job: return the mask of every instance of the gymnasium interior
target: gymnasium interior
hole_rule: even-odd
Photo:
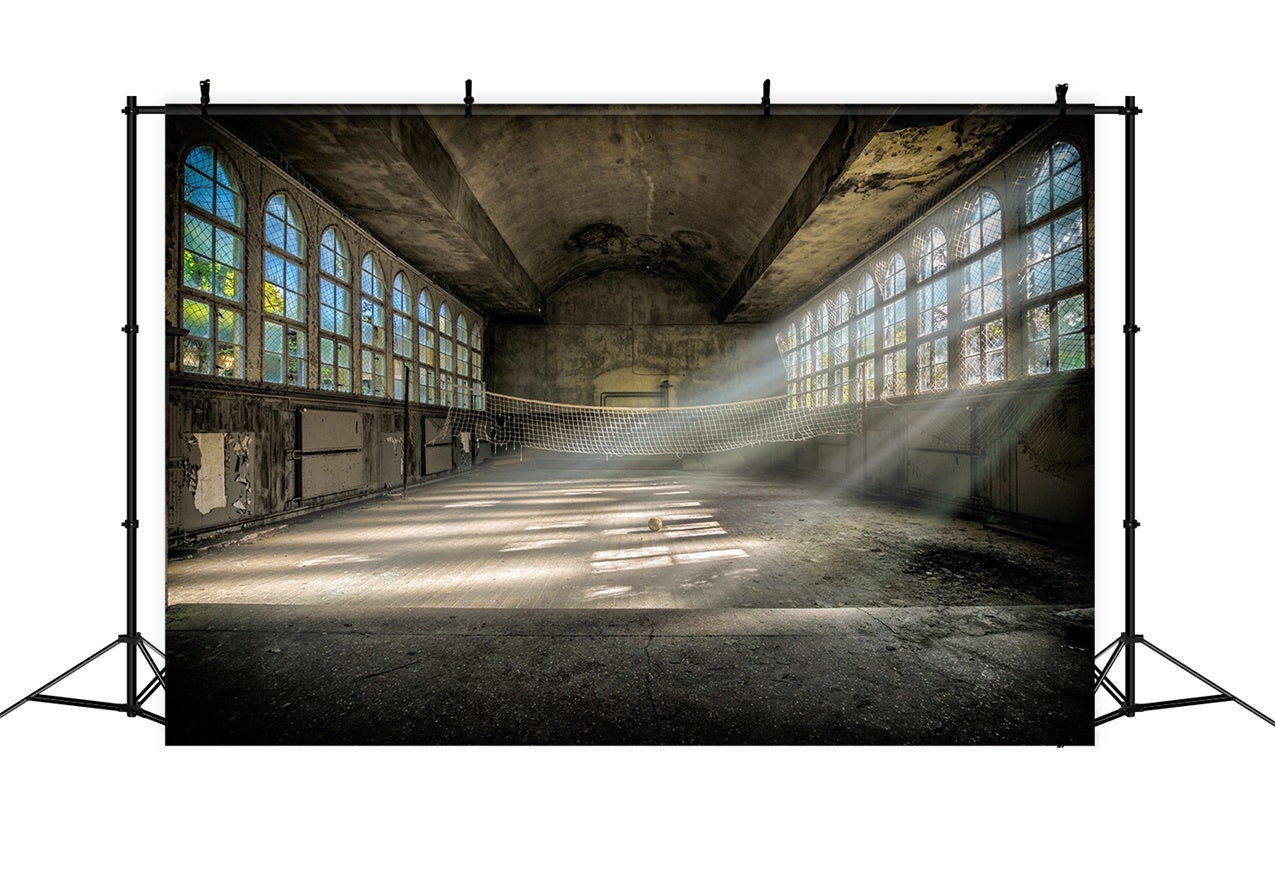
[[[167,118],[167,741],[172,744],[680,745],[763,744],[1092,744],[1094,439],[1093,122],[1087,117],[877,106],[565,106],[345,106]]]

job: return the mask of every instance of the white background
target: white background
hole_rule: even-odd
[[[123,631],[123,291],[124,95],[148,104],[196,101],[202,77],[218,102],[460,102],[465,78],[474,78],[477,104],[507,102],[757,102],[767,76],[775,103],[911,101],[1053,102],[1055,82],[1071,82],[1070,101],[1118,104],[1133,93],[1146,113],[1139,118],[1139,631],[1261,709],[1275,713],[1269,616],[1275,604],[1270,558],[1269,352],[1266,206],[1272,197],[1267,118],[1269,50],[1263,28],[1231,0],[1208,4],[1208,17],[1126,11],[1119,3],[1071,3],[735,4],[710,13],[688,2],[468,4],[308,3],[300,13],[272,3],[194,3],[95,4],[82,10],[24,3],[5,11],[3,181],[0,191],[4,254],[4,502],[0,706],[7,705]],[[94,856],[201,867],[436,865],[681,866],[1113,866],[1126,859],[1169,867],[1267,862],[1275,729],[1232,704],[1150,713],[1099,728],[1096,748],[867,749],[272,749],[164,748],[162,728],[121,714],[30,704],[0,722],[0,835],[13,867],[84,867]],[[1099,288],[1100,442],[1099,639],[1113,639],[1122,627],[1122,120],[1100,117]],[[161,263],[162,119],[141,118],[143,387],[142,632],[163,645],[163,563]],[[1189,681],[1159,680],[1146,652],[1138,699],[1208,693]],[[122,660],[114,658],[75,690],[115,699],[122,689]]]

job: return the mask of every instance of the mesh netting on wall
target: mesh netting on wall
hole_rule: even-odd
[[[567,405],[519,398],[488,392],[483,394],[483,409],[452,407],[434,443],[445,441],[464,431],[498,446],[522,446],[572,453],[615,455],[690,455],[719,452],[769,442],[798,441],[821,435],[840,434],[861,431],[861,407],[854,405],[798,408],[789,396],[714,405],[664,408],[634,408]]]
[[[1069,387],[1057,392],[1016,393],[972,400],[963,413],[919,414],[914,423],[919,431],[947,446],[962,449],[983,449],[1008,439],[1019,446],[1033,466],[1045,473],[1065,480],[1091,466],[1094,460],[1092,396],[1075,387]]]

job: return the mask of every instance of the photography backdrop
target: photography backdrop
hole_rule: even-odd
[[[1264,847],[1264,806],[1250,795],[1270,770],[1267,727],[1232,704],[1143,717],[1099,729],[1094,751],[1008,748],[983,750],[513,751],[430,749],[362,753],[356,765],[341,751],[225,752],[213,748],[181,750],[182,777],[202,784],[178,801],[152,801],[150,837],[139,847],[134,801],[101,801],[100,787],[126,780],[169,783],[174,768],[160,728],[117,716],[28,705],[0,740],[10,781],[25,787],[23,805],[11,809],[13,826],[88,862],[104,849],[183,852],[189,866],[214,866],[250,850],[285,861],[303,853],[314,865],[418,856],[423,825],[439,854],[473,857],[476,842],[497,860],[552,847],[563,864],[581,865],[615,842],[615,821],[647,811],[672,783],[698,783],[704,797],[695,813],[663,818],[664,838],[689,858],[730,857],[742,866],[841,857],[844,843],[817,834],[843,824],[849,810],[880,835],[857,843],[860,856],[893,859],[906,839],[918,861],[959,855],[1003,862],[1033,851],[1042,866],[1075,866],[1076,853],[1039,853],[1060,819],[1086,825],[1094,796],[1136,781],[1140,794],[1079,853],[1082,860],[1244,860]],[[377,39],[351,43],[340,65],[283,64],[262,84],[259,41],[225,40],[214,63],[171,33],[205,26],[206,12],[149,3],[131,25],[150,50],[129,53],[99,36],[118,27],[115,9],[90,8],[68,29],[62,11],[28,10],[15,23],[24,37],[0,62],[13,80],[39,83],[11,94],[13,106],[38,122],[41,137],[7,137],[1,145],[10,165],[71,164],[87,136],[122,157],[122,96],[134,92],[155,103],[193,100],[201,77],[241,99],[453,100],[466,76],[476,78],[483,101],[527,102],[549,93],[568,101],[752,101],[760,78],[774,79],[776,101],[826,102],[875,97],[874,80],[889,70],[890,90],[912,98],[1036,100],[1058,79],[1071,80],[1073,100],[1104,101],[1139,94],[1142,142],[1173,136],[1183,114],[1209,104],[1222,117],[1243,117],[1262,97],[1262,35],[1239,4],[1220,4],[1210,16],[1162,21],[1159,41],[1133,38],[1147,26],[1141,10],[1081,2],[1075,13],[1103,25],[1086,31],[1082,70],[1074,38],[1038,41],[1007,63],[955,63],[966,45],[1020,45],[1024,31],[1057,28],[1057,10],[994,2],[976,19],[906,32],[907,60],[901,60],[897,9],[861,9],[853,51],[812,49],[809,31],[823,4],[789,4],[786,15],[734,17],[668,3],[639,18],[620,8],[579,15],[573,4],[496,6],[500,23],[477,40],[458,37],[475,22],[467,10],[432,9],[412,21],[434,35],[426,52],[393,52]],[[1176,442],[1147,422],[1141,443],[1143,460],[1175,472],[1141,477],[1141,624],[1163,642],[1265,710],[1275,705],[1262,639],[1272,596],[1265,574],[1263,494],[1272,483],[1262,463],[1228,475],[1211,462],[1183,466]],[[58,462],[49,487],[47,465],[24,463],[13,470],[28,508],[14,527],[11,565],[29,577],[47,576],[50,551],[61,553],[60,581],[11,585],[5,609],[30,616],[12,624],[4,679],[9,698],[20,697],[118,625],[122,571],[108,556],[121,550],[120,470],[66,503],[83,478],[80,465]],[[1213,369],[1188,367],[1140,382],[1142,409],[1192,443],[1215,445],[1261,423],[1252,376],[1218,380]],[[1118,451],[1122,397],[1114,386],[1099,390],[1099,637],[1120,631],[1122,513]],[[47,174],[26,171],[12,178],[6,228],[30,245],[14,274],[35,287],[63,248],[60,235],[34,231],[64,218],[63,197],[83,193],[70,176],[51,188]],[[1181,257],[1146,257],[1139,274],[1164,294],[1140,315],[1144,353],[1172,357],[1194,292],[1176,280]],[[1181,172],[1180,148],[1144,148],[1140,154],[1142,250],[1174,234],[1182,188],[1149,181]],[[1268,182],[1254,176],[1244,186],[1212,184],[1203,199],[1220,220],[1197,223],[1201,250],[1223,250],[1236,226],[1260,225]],[[142,629],[155,638],[163,632],[163,468],[146,470],[145,579],[153,591]],[[144,262],[163,262],[163,127],[143,124],[143,203],[151,203],[142,236]],[[309,45],[331,35],[331,19],[229,1],[220,8]],[[1121,209],[1122,131],[1099,123],[1099,162],[1109,170],[1098,193],[1106,215]],[[144,435],[163,453],[162,337],[155,327],[140,334],[154,364]],[[237,829],[193,853],[185,819],[234,806]],[[1119,381],[1121,306],[1110,297],[1098,338],[1110,382]],[[122,354],[121,316],[107,307],[90,330],[109,368]],[[42,433],[42,456],[70,456],[82,447],[81,432],[58,427]],[[1120,279],[1120,225],[1101,223],[1106,287]],[[93,261],[121,263],[121,235],[107,231],[80,239]],[[79,399],[90,416],[123,424],[117,394],[101,389]],[[730,829],[744,813],[769,822],[744,841],[701,836],[705,826]],[[1230,141],[1235,166],[1258,165],[1266,143],[1256,136]],[[1055,783],[1026,801],[1006,789],[1028,769]],[[626,788],[581,792],[574,784],[603,765]],[[1264,348],[1244,343],[1233,346],[1239,372],[1261,371]],[[121,158],[103,163],[102,194],[124,191]],[[35,359],[47,351],[43,332],[15,335],[15,347]],[[1208,68],[1231,72],[1226,82],[1180,60],[1182,44],[1193,44]],[[47,391],[31,398],[35,414],[62,414],[62,394]],[[1182,392],[1211,397],[1210,413],[1179,414]],[[3,443],[16,456],[29,446],[29,432],[10,427]],[[102,110],[71,113],[49,93],[70,94]],[[122,424],[101,433],[109,456],[123,450]],[[919,779],[932,784],[932,802],[910,814]],[[157,270],[146,282],[155,309],[162,305],[163,278]],[[362,4],[369,17],[402,12],[401,4]],[[380,832],[374,839],[331,837],[337,819],[345,831]],[[578,823],[569,842],[556,824],[567,810]],[[990,810],[999,821],[996,838],[969,836],[986,826]],[[863,785],[827,798],[829,778]],[[1149,672],[1140,685],[1170,693],[1176,688]],[[494,842],[487,823],[500,817],[511,836]],[[638,849],[616,866],[645,865],[650,855]],[[97,685],[104,695],[119,689],[113,669]],[[75,549],[63,547],[66,524],[80,528]],[[15,323],[25,302],[11,294],[5,302]],[[943,4],[921,4],[919,15],[949,15]],[[78,837],[66,837],[67,810],[76,811]],[[915,815],[923,816],[932,835],[917,839]],[[422,794],[413,786],[426,775],[437,787]],[[662,46],[660,64],[649,64],[652,45]],[[1209,509],[1181,510],[1183,497]],[[281,822],[299,835],[280,840]]]
[[[172,742],[257,743],[1089,743],[1093,613],[1094,291],[1093,115],[987,109],[676,107],[585,107],[386,107],[168,116],[167,320],[176,333],[169,367],[168,504]],[[539,650],[501,651],[483,637],[456,635],[454,645],[526,678],[495,689],[486,677],[458,678],[430,620],[478,608],[527,632],[547,613],[614,608],[656,623],[592,651],[561,641],[538,671]],[[666,626],[669,607],[733,619],[748,609],[824,610],[845,622],[810,670],[783,671],[807,652],[786,629],[738,628],[739,651],[720,673],[680,644],[718,644],[716,631]],[[424,644],[405,653],[384,639],[356,652],[333,628],[368,637],[365,621],[385,618]],[[791,524],[766,490],[726,494],[765,473],[807,493]],[[321,537],[280,526],[332,508]],[[637,642],[648,665],[641,693],[625,660]],[[265,528],[270,537],[217,550],[227,535]],[[408,488],[477,470],[479,483]],[[574,631],[599,643],[610,633],[581,620]],[[777,679],[791,712],[770,712]],[[392,490],[400,501],[349,505]],[[773,662],[756,646],[777,631]],[[299,627],[280,629],[279,612],[295,615]],[[686,498],[642,501],[663,489]]]

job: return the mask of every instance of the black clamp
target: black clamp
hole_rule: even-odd
[[[136,324],[124,325],[126,326],[121,327],[121,331],[130,334],[135,335],[139,333],[139,328]]]
[[[1141,331],[1140,327],[1136,325],[1123,325],[1123,332],[1128,335],[1131,334],[1135,334]]]
[[[121,523],[121,526],[127,529],[134,530],[138,529],[140,523],[136,520],[126,520]]]
[[[465,96],[464,100],[465,106],[465,118],[472,118],[472,107],[474,100],[472,93],[472,79],[467,79],[465,83]]]
[[[770,116],[770,106],[771,102],[770,97],[770,79],[765,79],[763,83],[763,92],[761,102],[763,109],[763,114],[766,118]]]
[[[210,79],[205,79],[200,81],[200,99],[201,115],[207,115],[207,109],[210,99]]]
[[[1127,519],[1123,521],[1123,526],[1126,530],[1137,529],[1141,524],[1136,520],[1131,520]]]
[[[1067,83],[1056,84],[1056,104],[1059,108],[1059,116],[1065,116],[1067,107],[1066,100],[1066,96],[1069,86]]]

